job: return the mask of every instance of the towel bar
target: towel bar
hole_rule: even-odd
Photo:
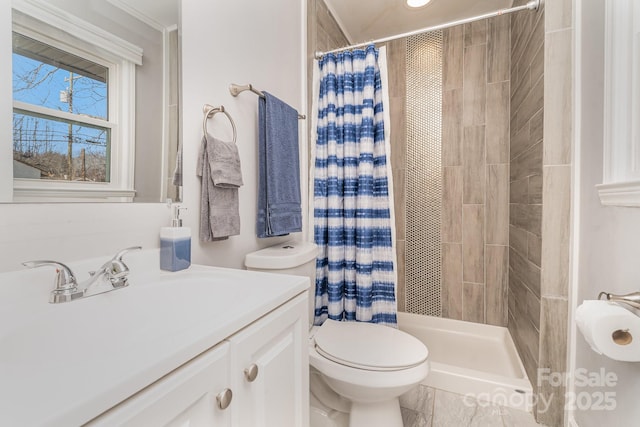
[[[232,96],[236,97],[242,92],[246,91],[250,91],[255,94],[259,96],[264,98],[265,96],[263,92],[255,88],[252,84],[242,85],[238,85],[232,83],[229,88],[229,90]],[[306,119],[306,115],[298,114],[298,119]]]

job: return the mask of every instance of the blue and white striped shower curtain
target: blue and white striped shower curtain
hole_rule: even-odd
[[[372,322],[396,326],[395,274],[394,269],[394,248],[392,244],[392,207],[390,203],[388,166],[389,155],[385,138],[384,110],[381,78],[378,60],[378,52],[372,44],[367,49],[327,55],[319,61],[320,87],[319,92],[313,185],[314,239],[320,249],[316,264],[315,324],[321,324],[326,319]]]

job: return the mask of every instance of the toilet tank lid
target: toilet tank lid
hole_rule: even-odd
[[[245,260],[245,265],[247,268],[264,269],[271,269],[278,270],[292,268],[302,265],[316,258],[318,250],[317,246],[313,243],[309,242],[289,241],[253,252],[246,255]]]

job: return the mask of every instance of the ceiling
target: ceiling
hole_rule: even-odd
[[[471,17],[505,8],[511,7],[513,0],[433,0],[425,6],[420,8],[411,8],[406,5],[405,0],[324,0],[348,38],[351,43],[363,42],[415,30],[456,20]]]

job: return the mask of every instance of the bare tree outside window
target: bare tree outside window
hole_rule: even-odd
[[[86,118],[108,120],[108,68],[14,32],[13,43],[13,94],[14,102],[13,130],[14,177],[55,180],[110,182],[110,129],[86,122]],[[69,113],[62,118],[58,111]],[[31,105],[44,108],[31,109]],[[54,111],[47,115],[47,109]]]

